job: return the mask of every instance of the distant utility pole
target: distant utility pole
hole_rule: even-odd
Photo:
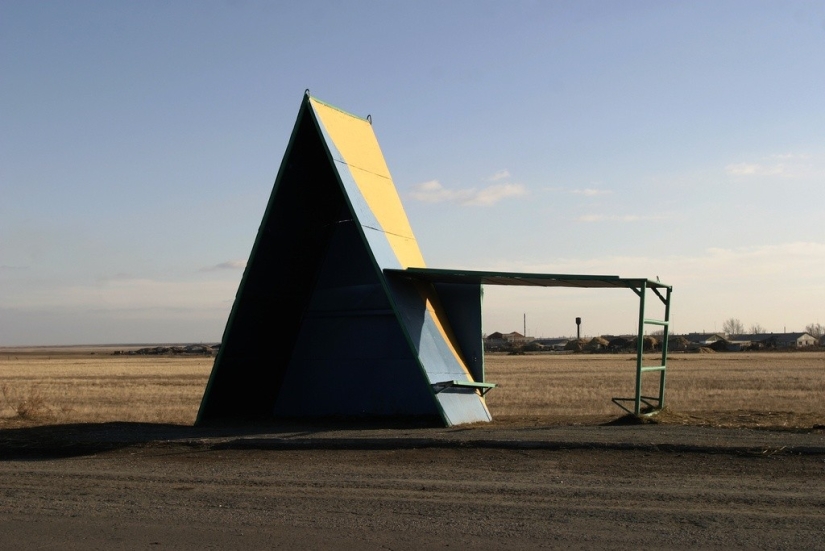
[[[526,323],[526,313],[524,313],[523,318],[523,329],[524,333],[523,333],[525,337],[527,336]]]

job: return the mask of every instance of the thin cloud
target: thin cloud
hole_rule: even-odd
[[[96,278],[96,282],[100,285],[106,285],[113,282],[128,281],[140,279],[135,276],[131,274],[123,272],[119,272],[112,275],[107,275]]]
[[[494,204],[505,198],[522,196],[526,194],[526,188],[521,184],[515,184],[507,183],[505,184],[493,185],[480,190],[469,200],[461,204],[469,205],[484,206],[489,206]]]
[[[212,266],[204,267],[199,270],[202,272],[211,272],[225,270],[240,270],[246,268],[246,262],[239,260],[232,260],[217,264]]]
[[[30,311],[54,311],[60,309],[103,310],[116,311],[158,309],[165,310],[178,308],[195,309],[219,307],[232,297],[237,287],[237,281],[220,279],[204,281],[193,280],[175,281],[166,281],[141,278],[114,279],[94,284],[74,285],[53,284],[43,287],[35,295],[10,297],[3,306]]]
[[[578,217],[576,221],[589,223],[598,222],[634,222],[646,220],[657,220],[663,217],[657,215],[651,216],[627,215],[615,215],[593,214],[587,214]]]
[[[503,179],[507,179],[511,176],[508,170],[504,169],[499,171],[498,171],[489,177],[487,181],[498,181]]]
[[[570,191],[570,193],[587,196],[588,197],[611,194],[613,191],[591,188],[586,188],[584,189],[574,189]]]
[[[802,159],[809,159],[811,155],[803,153],[785,153],[783,154],[775,154],[770,156],[771,159],[785,160]]]
[[[761,176],[782,175],[785,171],[783,164],[766,165],[758,163],[742,163],[738,163],[730,164],[725,167],[725,170],[728,174],[736,176]]]
[[[728,175],[740,178],[773,177],[788,179],[802,179],[822,176],[825,172],[822,156],[815,156],[805,153],[785,153],[770,155],[757,162],[746,162],[732,163],[725,166],[724,170]]]
[[[431,203],[450,202],[465,206],[490,206],[506,198],[526,195],[527,191],[524,185],[508,183],[495,184],[479,189],[474,188],[454,190],[446,188],[436,180],[432,180],[414,186],[409,195],[416,200]]]
[[[413,191],[409,193],[411,197],[416,200],[429,203],[452,202],[462,202],[468,199],[472,194],[474,190],[451,190],[444,188],[442,184],[436,180],[431,180],[413,186]]]
[[[614,191],[595,187],[583,188],[570,188],[562,186],[555,186],[553,187],[544,187],[543,190],[555,193],[560,193],[577,195],[581,195],[587,197],[595,197],[605,195],[610,195]]]

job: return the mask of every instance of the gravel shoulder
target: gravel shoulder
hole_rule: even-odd
[[[515,548],[599,548],[618,545],[655,548],[818,548],[825,539],[825,437],[820,430],[803,433],[663,425],[555,426],[490,425],[448,428],[285,425],[238,429],[126,423],[12,428],[0,431],[0,528],[6,541],[20,548],[59,549],[255,548],[372,549]]]

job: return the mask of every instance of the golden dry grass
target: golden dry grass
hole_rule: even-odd
[[[0,427],[34,424],[123,421],[193,424],[213,360],[207,357],[111,356],[111,349],[6,349],[0,350]],[[666,399],[670,413],[665,417],[668,422],[730,426],[811,427],[825,425],[825,352],[773,353],[677,354],[670,356]],[[610,401],[614,397],[632,397],[634,385],[635,356],[602,354],[505,356],[489,355],[486,359],[487,379],[501,385],[487,395],[487,402],[497,422],[593,423],[618,418],[623,412]],[[649,374],[647,381],[655,382],[656,374]],[[644,393],[654,394],[651,386]]]
[[[3,354],[0,358],[0,390],[6,389],[0,396],[0,425],[17,424],[22,421],[46,423],[129,421],[189,424],[194,422],[199,404],[212,364],[212,357],[138,357],[101,355],[59,354],[43,355],[29,354],[21,355]],[[21,416],[18,410],[21,404],[32,400],[40,405]]]
[[[692,354],[672,354],[668,359],[666,403],[672,422],[729,426],[811,427],[825,424],[825,352],[805,352]],[[593,354],[531,355],[521,356],[489,355],[486,359],[487,380],[500,383],[500,387],[489,393],[487,402],[494,417],[541,417],[591,420],[614,417],[621,412],[611,401],[612,397],[633,397],[635,381],[635,355]],[[655,395],[658,388],[658,373],[648,373],[644,375],[643,395]],[[644,360],[646,365],[656,364],[659,357]]]

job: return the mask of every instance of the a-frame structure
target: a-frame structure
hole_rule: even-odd
[[[253,418],[338,417],[411,417],[440,419],[446,426],[492,420],[483,397],[495,385],[485,382],[481,314],[482,284],[554,287],[629,288],[640,297],[638,358],[635,398],[615,399],[617,404],[631,400],[638,415],[643,403],[653,408],[663,407],[671,287],[656,281],[609,276],[534,274],[427,269],[369,121],[315,99],[306,93],[234,303],[197,418],[197,424]],[[644,325],[663,325],[665,334],[661,365],[646,367],[642,365]],[[645,289],[652,289],[665,305],[665,320],[645,319]],[[645,397],[641,395],[641,373],[654,370],[660,374],[659,396]]]
[[[481,331],[481,290],[479,284],[450,285],[446,290],[424,281],[387,277],[385,269],[423,268],[425,264],[369,121],[345,112],[306,94],[229,318],[198,416],[198,423],[247,417],[404,416],[441,418],[447,425],[491,420],[482,394],[492,386],[484,383]]]

